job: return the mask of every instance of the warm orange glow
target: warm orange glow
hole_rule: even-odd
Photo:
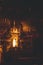
[[[0,48],[0,52],[2,52],[2,48]]]
[[[15,33],[18,33],[18,30],[17,29],[13,29],[14,34]]]
[[[22,27],[24,32],[27,32],[36,31],[36,28],[33,26],[32,26],[25,21],[21,21]]]
[[[2,61],[2,46],[0,44],[0,64]]]
[[[20,33],[20,31],[16,28],[11,28],[10,32],[11,34],[14,33]]]
[[[29,31],[30,33],[30,27],[26,22],[22,21],[21,23],[23,27],[23,31],[26,32],[28,32]]]
[[[18,47],[18,41],[20,33],[19,29],[15,27],[14,27],[10,30],[11,36],[12,34],[11,40],[13,40],[12,46],[14,47]]]
[[[13,47],[17,47],[18,45],[17,44],[17,40],[15,39],[13,39]]]
[[[2,54],[2,46],[0,44],[0,51]]]

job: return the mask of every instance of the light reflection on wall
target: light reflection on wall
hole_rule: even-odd
[[[22,23],[24,33],[25,32],[30,32],[31,28],[25,21],[20,22]]]
[[[21,21],[21,23],[23,27],[23,31],[26,32],[36,31],[36,29],[33,25],[32,27],[30,23],[30,25],[25,21]]]

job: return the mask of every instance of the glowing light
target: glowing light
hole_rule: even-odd
[[[21,23],[23,27],[23,31],[25,32],[29,32],[28,31],[30,32],[31,28],[30,30],[30,27],[26,22],[22,21]]]
[[[2,46],[0,44],[0,51],[2,54]]]
[[[16,39],[13,39],[13,47],[16,47],[17,45]]]
[[[0,64],[2,61],[2,46],[0,44]]]

